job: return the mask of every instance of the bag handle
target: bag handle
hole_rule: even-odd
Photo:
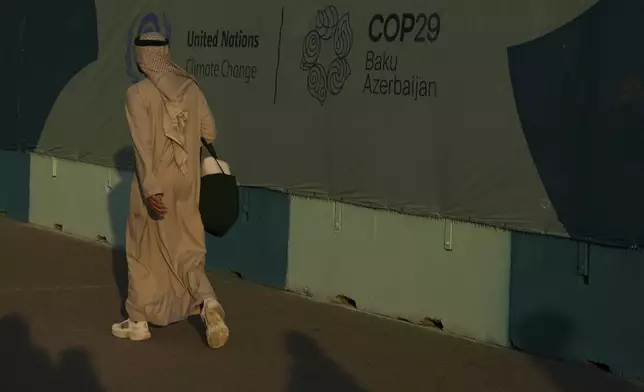
[[[222,174],[226,174],[223,169],[219,162],[218,157],[212,145],[212,143],[208,143],[206,139],[204,137],[200,137],[201,141],[203,145],[214,159],[217,165],[220,169]]]

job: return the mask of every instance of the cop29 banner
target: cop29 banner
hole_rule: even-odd
[[[168,0],[119,2],[69,0],[69,9],[52,32],[63,52],[52,73],[58,82],[47,84],[47,78],[31,83],[25,75],[14,87],[19,115],[13,130],[0,135],[2,149],[28,147],[38,152],[108,166],[132,168],[131,144],[123,112],[123,97],[126,86],[141,80],[131,48],[133,38],[146,31],[160,31],[169,37],[174,61],[197,77],[218,123],[218,149],[245,185],[275,188],[424,216],[448,217],[500,227],[630,245],[644,244],[644,180],[644,154],[640,154],[644,139],[644,51],[639,49],[644,32],[644,4],[638,0],[485,0],[400,0],[346,1],[329,3],[317,0],[281,2],[253,0],[176,2]],[[19,73],[50,70],[51,57],[39,58],[36,53],[38,26],[17,22],[15,50],[22,62],[13,65]],[[40,123],[25,118],[43,118]]]

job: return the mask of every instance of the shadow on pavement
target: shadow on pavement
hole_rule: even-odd
[[[115,237],[117,243],[124,244],[127,218],[130,194],[130,181],[122,180],[113,186],[108,196],[108,206],[110,222],[113,236]],[[117,246],[112,248],[113,256],[113,271],[114,279],[119,291],[121,302],[121,313],[124,319],[128,318],[125,308],[125,300],[127,299],[128,287],[128,270],[126,258],[124,250]],[[124,165],[133,164],[134,160],[134,151],[132,147],[128,146],[118,151],[113,157],[115,165],[119,163]]]
[[[124,251],[115,247],[112,251],[113,257],[113,265],[112,263],[114,279],[119,292],[120,302],[121,307],[120,312],[123,319],[127,319],[128,317],[125,306],[125,302],[127,298],[128,290],[128,270],[126,257]]]
[[[367,392],[366,390],[357,385],[356,381],[337,364],[325,355],[322,350],[314,339],[298,332],[292,331],[286,335],[286,345],[292,361],[291,370],[291,378],[287,392],[326,392],[330,391],[337,392]]]
[[[70,349],[63,352],[59,358],[58,365],[52,363],[47,351],[34,345],[31,340],[29,326],[19,315],[13,314],[5,316],[0,319],[0,391],[7,392],[54,391],[79,392],[100,392],[104,391],[94,371],[88,353],[82,349]]]

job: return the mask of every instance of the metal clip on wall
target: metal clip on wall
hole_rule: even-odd
[[[590,243],[585,243],[579,242],[577,246],[578,246],[577,259],[577,275],[580,280],[583,284],[588,285],[589,283],[589,275],[590,253]]]

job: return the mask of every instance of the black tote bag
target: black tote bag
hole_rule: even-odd
[[[237,220],[239,215],[239,192],[236,177],[230,174],[226,174],[219,162],[214,147],[203,138],[201,138],[201,142],[215,160],[222,173],[208,174],[201,177],[200,203],[199,208],[205,231],[216,237],[224,237],[233,226]]]

